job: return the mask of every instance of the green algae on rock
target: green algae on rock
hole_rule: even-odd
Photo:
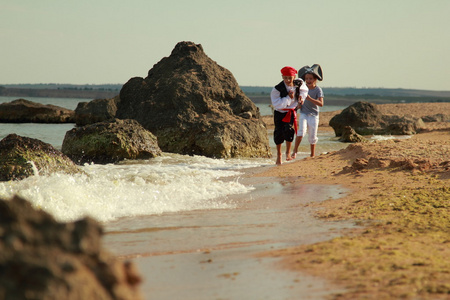
[[[37,139],[19,136],[15,134],[11,134],[0,141],[0,181],[21,180],[33,175],[47,175],[59,172],[73,174],[82,172],[70,159],[52,146]]]
[[[126,120],[112,119],[110,120],[72,129],[66,133],[62,147],[62,152],[78,164],[89,163],[93,162],[101,164],[114,163],[126,159],[145,159],[157,157],[162,153],[158,145],[157,139],[150,131],[146,130],[135,120]]]

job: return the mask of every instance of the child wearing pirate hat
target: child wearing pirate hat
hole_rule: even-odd
[[[308,140],[310,144],[311,157],[315,157],[315,147],[318,140],[317,133],[319,121],[319,107],[322,107],[324,103],[324,95],[322,89],[317,86],[317,81],[323,81],[323,75],[321,67],[319,64],[313,64],[315,65],[302,67],[298,72],[298,76],[305,81],[309,91],[307,96],[301,104],[299,124],[292,157],[295,158],[300,144],[304,135],[308,132]]]

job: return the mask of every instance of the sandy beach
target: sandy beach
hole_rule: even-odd
[[[268,252],[262,255],[282,258],[283,267],[326,279],[334,285],[342,287],[345,291],[332,295],[331,299],[448,299],[450,295],[450,247],[450,122],[432,122],[427,124],[424,131],[406,139],[395,139],[365,143],[350,144],[344,149],[275,166],[252,176],[263,177],[277,177],[288,183],[326,184],[343,186],[350,191],[343,198],[327,200],[319,203],[311,203],[304,206],[316,208],[315,217],[328,220],[352,220],[363,228],[345,232],[343,236],[324,242]],[[415,103],[411,104],[385,104],[376,106],[384,113],[421,117],[450,112],[450,103]],[[332,130],[327,123],[336,112],[321,113],[319,131]],[[269,128],[273,123],[271,116],[264,116]]]

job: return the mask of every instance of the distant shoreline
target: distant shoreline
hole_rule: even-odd
[[[109,91],[93,89],[92,90],[62,89],[48,89],[26,88],[10,88],[0,87],[0,96],[15,97],[32,97],[55,98],[74,98],[97,99],[108,99],[113,97],[119,94],[119,91]]]
[[[359,101],[364,101],[378,104],[395,103],[443,102],[450,102],[450,91],[435,91],[404,89],[364,88],[343,88],[323,87],[325,94],[325,100],[327,105],[338,105],[342,106],[349,105]],[[90,85],[50,84],[19,84],[15,85],[0,85],[0,96],[15,97],[73,98],[98,99],[109,99],[119,95],[122,85],[118,84]],[[270,92],[272,87],[241,86],[242,91],[255,103],[270,103]]]

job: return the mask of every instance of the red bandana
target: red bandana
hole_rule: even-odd
[[[284,76],[295,76],[297,74],[297,70],[296,69],[292,67],[287,66],[281,69],[281,74]]]

